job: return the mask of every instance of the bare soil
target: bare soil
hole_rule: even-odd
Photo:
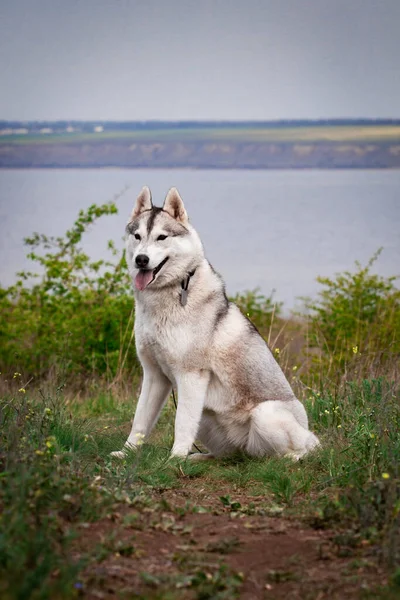
[[[82,526],[82,536],[76,539],[74,552],[78,558],[90,552],[91,559],[82,579],[76,585],[80,595],[91,600],[98,599],[110,600],[114,598],[173,599],[239,598],[245,600],[259,599],[312,600],[379,597],[374,591],[388,583],[385,570],[379,563],[379,548],[353,534],[334,528],[322,529],[311,526],[304,519],[274,514],[277,510],[265,508],[264,498],[234,495],[243,507],[239,510],[232,510],[232,506],[224,507],[219,498],[224,491],[211,492],[189,484],[186,489],[162,491],[154,494],[150,503],[119,507],[104,520]],[[193,512],[193,506],[201,507],[202,513]],[[245,505],[252,501],[250,509]]]

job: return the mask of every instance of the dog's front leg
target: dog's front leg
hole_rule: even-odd
[[[113,452],[112,456],[119,458],[123,458],[126,454],[126,450],[134,449],[143,442],[146,437],[150,434],[157,421],[162,408],[170,393],[172,387],[170,382],[158,367],[152,363],[147,364],[142,360],[144,371],[142,387],[136,410],[134,417],[131,431],[122,451]]]
[[[150,434],[157,421],[162,408],[171,390],[171,384],[160,369],[152,365],[144,365],[144,374],[142,387],[135,414],[131,430],[126,445],[136,446],[138,438],[142,440]]]
[[[206,396],[207,388],[209,383],[210,375],[207,371],[185,373],[177,377],[178,399],[177,411],[175,421],[175,436],[171,456],[180,457],[186,457],[191,449],[198,431]]]

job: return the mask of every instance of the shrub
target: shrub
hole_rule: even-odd
[[[243,313],[247,316],[262,334],[267,337],[275,317],[279,316],[281,312],[282,304],[281,302],[275,302],[273,298],[274,293],[267,297],[261,293],[257,288],[255,290],[238,294],[232,299],[239,307]]]
[[[124,252],[119,253],[112,242],[108,242],[111,260],[92,261],[80,248],[81,237],[98,218],[114,213],[118,210],[113,202],[100,206],[92,205],[85,211],[81,211],[72,228],[66,232],[65,236],[56,238],[36,233],[24,242],[30,249],[28,257],[41,267],[41,275],[28,272],[19,273],[16,284],[0,291],[0,307],[3,317],[0,333],[0,362],[2,370],[7,372],[20,371],[27,378],[34,377],[39,380],[53,370],[67,378],[95,376],[105,376],[109,379],[115,378],[123,368],[128,372],[135,370],[137,363],[132,340],[133,318],[133,301]]]
[[[309,311],[309,346],[313,351],[313,363],[319,370],[331,375],[335,373],[341,376],[354,361],[365,370],[369,368],[372,361],[378,359],[381,364],[390,361],[400,353],[400,290],[395,287],[396,277],[382,277],[370,272],[381,251],[380,249],[369,261],[364,268],[356,261],[356,271],[337,274],[334,278],[318,277],[317,281],[324,287],[319,293],[315,301],[306,300],[306,306]],[[364,359],[360,362],[361,355]]]
[[[72,227],[63,236],[55,238],[36,233],[24,240],[29,249],[28,257],[40,268],[40,273],[18,272],[16,283],[8,288],[0,288],[0,308],[3,317],[0,329],[0,370],[11,376],[14,371],[22,372],[25,380],[32,379],[37,382],[54,374],[64,382],[73,382],[76,388],[88,387],[88,383],[101,379],[107,383],[128,380],[139,372],[133,337],[134,303],[124,251],[120,252],[108,241],[109,260],[92,261],[81,249],[81,241],[88,228],[100,218],[117,212],[115,202],[99,206],[95,204],[80,212]],[[274,302],[273,295],[264,296],[257,290],[236,295],[233,299],[271,345],[275,356],[292,380],[309,384],[316,375],[320,382],[328,377],[340,381],[352,365],[357,371],[353,378],[380,375],[371,365],[387,365],[398,357],[400,350],[400,292],[395,286],[395,277],[384,278],[371,273],[371,268],[379,255],[379,250],[364,268],[357,262],[357,271],[340,273],[333,278],[318,277],[318,281],[323,287],[315,301],[308,300],[308,335],[304,334],[304,314],[300,320],[284,319],[280,316],[282,304]]]

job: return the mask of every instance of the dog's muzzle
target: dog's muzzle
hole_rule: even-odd
[[[135,278],[135,285],[138,290],[142,291],[151,284],[154,280],[156,276],[169,259],[167,256],[154,270],[141,268],[140,269]],[[146,255],[138,255],[136,258],[136,264],[139,266],[143,259],[138,260],[139,257],[144,257],[147,259],[146,264],[150,261]]]

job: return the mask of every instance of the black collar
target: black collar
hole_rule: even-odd
[[[189,272],[187,278],[181,281],[181,285],[180,302],[183,307],[185,306],[187,302],[188,292],[188,288],[191,277],[195,274],[196,269],[192,270],[194,271]]]

